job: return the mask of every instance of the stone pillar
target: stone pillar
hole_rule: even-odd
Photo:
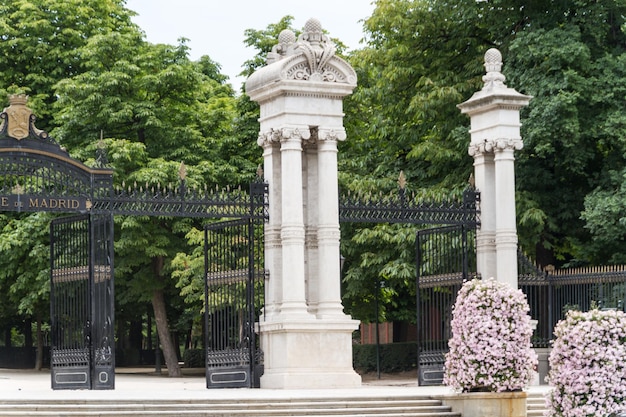
[[[302,34],[297,40],[291,31],[283,31],[279,36],[279,42],[268,56],[268,65],[257,70],[246,82],[246,91],[250,98],[260,104],[260,124],[259,143],[264,149],[264,165],[269,188],[270,219],[266,226],[266,268],[270,271],[266,289],[266,306],[258,326],[261,344],[264,354],[264,374],[261,378],[261,388],[295,389],[300,388],[344,388],[360,386],[360,376],[352,369],[352,332],[358,328],[358,322],[345,314],[341,305],[337,165],[337,142],[346,138],[343,122],[343,98],[351,93],[356,85],[356,74],[349,64],[334,54],[334,47],[323,34],[319,21],[312,19],[306,23]]]
[[[480,210],[480,214],[481,224],[476,236],[477,256],[477,270],[484,278],[497,277],[496,244],[496,227],[495,174],[494,157],[493,153],[485,150],[483,146],[470,146],[469,151],[470,155],[474,157],[474,169],[475,185],[477,189],[481,191]]]
[[[474,157],[476,187],[481,193],[481,226],[477,233],[477,263],[478,271],[484,279],[491,277],[517,288],[517,241],[515,197],[514,152],[524,147],[520,133],[520,109],[528,104],[531,97],[519,93],[504,84],[505,76],[501,73],[502,57],[498,49],[489,49],[485,55],[486,75],[482,77],[485,85],[468,100],[458,106],[462,112],[469,115],[471,120],[469,154]]]
[[[303,204],[303,188],[302,141],[310,138],[310,132],[308,126],[292,126],[281,129],[281,145],[280,149],[281,157],[281,210],[280,237],[282,248],[282,286],[280,305],[281,312],[293,318],[297,316],[307,316],[307,309],[305,293],[305,280],[298,277],[305,277],[305,230]]]
[[[318,198],[318,240],[319,244],[318,267],[318,305],[316,313],[319,318],[338,316],[343,316],[343,307],[341,303],[340,285],[337,285],[337,279],[340,275],[340,238],[337,165],[337,140],[345,140],[346,136],[344,129],[331,129],[318,129],[318,194],[324,198]]]
[[[502,282],[506,282],[513,288],[518,288],[517,247],[518,240],[516,226],[515,187],[514,160],[514,150],[522,148],[522,144],[521,140],[497,140],[494,148],[495,158],[495,184],[496,204],[496,232],[495,237],[497,264],[497,279]]]
[[[263,147],[264,169],[264,174],[268,182],[268,199],[274,203],[269,206],[269,220],[265,225],[264,230],[265,252],[265,265],[268,270],[274,271],[271,281],[266,278],[265,285],[265,305],[263,309],[263,315],[266,319],[271,318],[274,313],[280,309],[282,286],[282,248],[280,222],[282,217],[281,208],[282,197],[281,192],[281,170],[280,147],[279,143],[273,135],[263,138],[259,138],[259,145]]]
[[[306,226],[305,253],[306,275],[306,295],[308,312],[315,315],[319,304],[320,290],[315,282],[311,282],[311,277],[317,276],[317,271],[319,267],[318,222],[319,214],[316,202],[320,200],[320,195],[318,188],[318,157],[317,132],[314,128],[311,133],[313,135],[307,144],[305,152],[305,165],[303,170],[304,180],[307,181],[305,188],[306,193],[305,198],[306,205],[304,209],[306,216],[305,222]],[[325,197],[322,192],[321,196]]]

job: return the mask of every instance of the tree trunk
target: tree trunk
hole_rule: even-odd
[[[163,289],[159,288],[153,291],[152,303],[157,330],[161,345],[165,361],[168,371],[168,376],[173,377],[181,377],[182,373],[179,365],[175,347],[170,333],[166,310],[166,306]],[[159,282],[163,279],[161,275],[163,264],[163,257],[157,257],[153,259],[155,277]]]
[[[37,315],[36,326],[36,336],[37,344],[36,355],[35,370],[40,371],[43,367],[43,359],[44,341],[42,329],[42,323],[41,318]]]

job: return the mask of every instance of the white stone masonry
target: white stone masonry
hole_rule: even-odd
[[[265,228],[266,243],[265,255],[269,278],[266,283],[264,311],[259,323],[259,333],[264,356],[264,374],[261,378],[261,387],[286,389],[309,388],[355,387],[361,384],[360,376],[352,369],[352,333],[359,325],[343,312],[340,290],[340,271],[337,154],[337,142],[347,139],[343,123],[343,99],[356,87],[356,74],[349,64],[335,55],[335,48],[324,34],[319,20],[310,19],[305,25],[302,35],[297,40],[293,32],[286,30],[279,35],[278,43],[268,56],[267,65],[256,71],[246,82],[246,93],[260,105],[260,130],[258,144],[264,148],[264,171],[269,187],[270,218]]]
[[[477,233],[477,268],[483,278],[493,277],[499,281],[507,283],[517,289],[517,241],[515,193],[514,151],[522,149],[523,144],[520,132],[520,109],[528,104],[532,97],[521,94],[504,84],[505,76],[501,73],[502,61],[501,53],[496,49],[489,49],[485,54],[486,75],[482,77],[485,85],[468,100],[457,106],[462,112],[469,115],[471,119],[469,154],[474,157],[475,181],[477,189],[481,192],[481,226]]]

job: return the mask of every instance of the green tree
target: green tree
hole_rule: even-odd
[[[359,87],[346,103],[348,139],[341,149],[342,186],[356,189],[374,181],[371,176],[388,182],[403,169],[410,183],[442,195],[464,187],[473,163],[466,151],[469,140],[467,119],[455,107],[482,87],[482,57],[487,48],[496,47],[503,51],[507,85],[534,97],[522,114],[525,148],[518,153],[517,172],[518,212],[520,241],[524,249],[544,264],[553,263],[564,264],[594,258],[584,247],[590,237],[580,216],[585,196],[602,183],[608,170],[620,170],[623,165],[622,141],[624,130],[623,107],[624,29],[625,3],[614,0],[591,2],[580,0],[533,2],[514,0],[487,1],[378,0],[373,15],[364,22],[367,46],[351,54],[350,60],[359,75]]]
[[[523,150],[517,153],[517,212],[521,247],[543,264],[567,264],[622,259],[624,229],[618,217],[624,161],[624,60],[626,3],[613,0],[590,2],[581,0],[551,1],[492,0],[488,1],[378,0],[373,15],[364,22],[366,46],[347,57],[359,76],[356,92],[345,101],[347,140],[340,145],[340,185],[344,190],[372,192],[393,190],[400,170],[421,198],[433,199],[457,193],[466,186],[473,160],[467,155],[469,119],[455,107],[482,87],[484,51],[494,46],[503,52],[507,85],[534,97],[522,114]],[[378,225],[369,229],[343,225],[342,230],[342,253],[346,256],[345,287],[347,306],[358,317],[367,318],[369,313],[360,311],[359,297],[367,303],[375,293],[365,284],[378,279],[400,282],[407,268],[396,268],[403,258],[401,246],[396,245],[393,255],[386,252],[395,245],[382,237],[396,234],[395,226]],[[600,236],[610,230],[612,244]],[[587,196],[586,217],[580,218]],[[382,241],[389,242],[382,248],[376,245]]]
[[[596,262],[601,263],[622,264],[626,263],[626,224],[624,216],[626,212],[626,168],[621,171],[608,173],[607,184],[603,184],[585,197],[585,210],[582,216],[586,226],[593,238],[587,247]]]
[[[514,84],[523,86],[524,92],[534,97],[529,108],[524,110],[522,133],[526,148],[519,153],[517,168],[520,214],[520,231],[527,250],[532,250],[535,244],[537,256],[543,263],[570,264],[578,262],[598,262],[605,255],[590,248],[591,238],[581,215],[586,197],[596,188],[612,187],[610,172],[623,170],[625,156],[623,142],[626,124],[624,113],[626,38],[623,28],[626,5],[619,1],[580,2],[560,2],[562,13],[556,13],[553,21],[539,21],[522,32],[509,44],[507,74]]]
[[[59,128],[54,131],[59,141],[84,159],[82,150],[91,151],[100,132],[106,133],[105,143],[110,150],[110,162],[115,169],[117,180],[155,185],[178,184],[181,161],[188,165],[187,184],[222,184],[241,181],[246,176],[221,158],[221,139],[231,134],[235,100],[232,88],[225,84],[215,65],[208,57],[197,62],[190,62],[184,40],[177,46],[147,44],[140,34],[111,33],[92,37],[81,51],[86,72],[58,82],[56,87]],[[180,376],[176,348],[172,339],[170,322],[174,319],[167,312],[168,302],[164,296],[175,286],[170,274],[169,263],[184,244],[183,238],[190,221],[135,216],[116,219],[116,270],[126,283],[122,285],[140,301],[151,301],[168,371],[171,376]]]
[[[41,334],[41,323],[49,316],[49,278],[50,274],[49,253],[49,225],[52,217],[49,213],[23,214],[7,214],[0,215],[0,274],[0,291],[5,295],[0,310],[0,323],[6,319],[15,320],[19,317],[26,318],[27,324],[33,319],[37,324],[37,354],[36,369],[41,369],[43,358],[43,338]],[[15,323],[6,322],[8,328]]]
[[[0,0],[0,96],[6,97],[7,93],[25,93],[30,95],[29,105],[38,117],[37,126],[41,129],[50,130],[53,125],[53,104],[56,100],[53,87],[59,80],[81,73],[84,69],[79,51],[93,35],[108,33],[131,33],[139,30],[130,20],[133,13],[123,7],[124,0]],[[10,215],[6,214],[0,234],[4,287],[11,296],[4,299],[1,315],[6,319],[5,312],[29,319],[37,319],[38,328],[48,319],[49,313],[48,303],[49,287],[48,277],[49,253],[47,246],[49,218],[42,214],[30,214]],[[38,337],[39,356],[37,366],[41,366],[42,339]]]
[[[121,33],[138,32],[138,27],[130,21],[134,13],[124,7],[125,0],[0,0],[0,7],[0,76],[0,96],[4,96],[8,92],[24,92],[31,95],[30,106],[38,116],[38,127],[45,130],[50,130],[51,106],[55,99],[52,86],[60,80],[81,73],[84,69],[81,55],[77,52],[93,36],[112,32]]]

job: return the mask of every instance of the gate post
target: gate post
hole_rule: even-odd
[[[360,386],[360,376],[352,369],[352,332],[358,328],[358,322],[343,313],[340,294],[339,229],[337,166],[337,142],[346,138],[343,122],[343,97],[351,94],[356,84],[356,74],[349,64],[334,54],[334,47],[323,33],[319,21],[311,18],[305,25],[302,35],[297,39],[292,31],[286,30],[279,35],[278,43],[268,55],[267,65],[256,71],[246,82],[246,93],[260,105],[260,130],[258,144],[264,148],[264,170],[269,187],[269,221],[266,225],[266,267],[269,271],[263,315],[259,323],[260,340],[264,353],[264,374],[261,378],[261,388],[323,388]]]
[[[481,193],[481,226],[477,233],[477,269],[483,278],[493,277],[499,281],[508,283],[512,288],[517,288],[517,241],[515,197],[514,151],[522,149],[523,144],[520,132],[520,123],[519,110],[529,104],[531,97],[520,93],[504,84],[505,76],[501,73],[502,59],[501,53],[496,49],[489,49],[485,54],[486,75],[482,77],[485,85],[468,100],[458,105],[461,112],[469,115],[471,121],[469,154],[474,157],[476,187]]]

